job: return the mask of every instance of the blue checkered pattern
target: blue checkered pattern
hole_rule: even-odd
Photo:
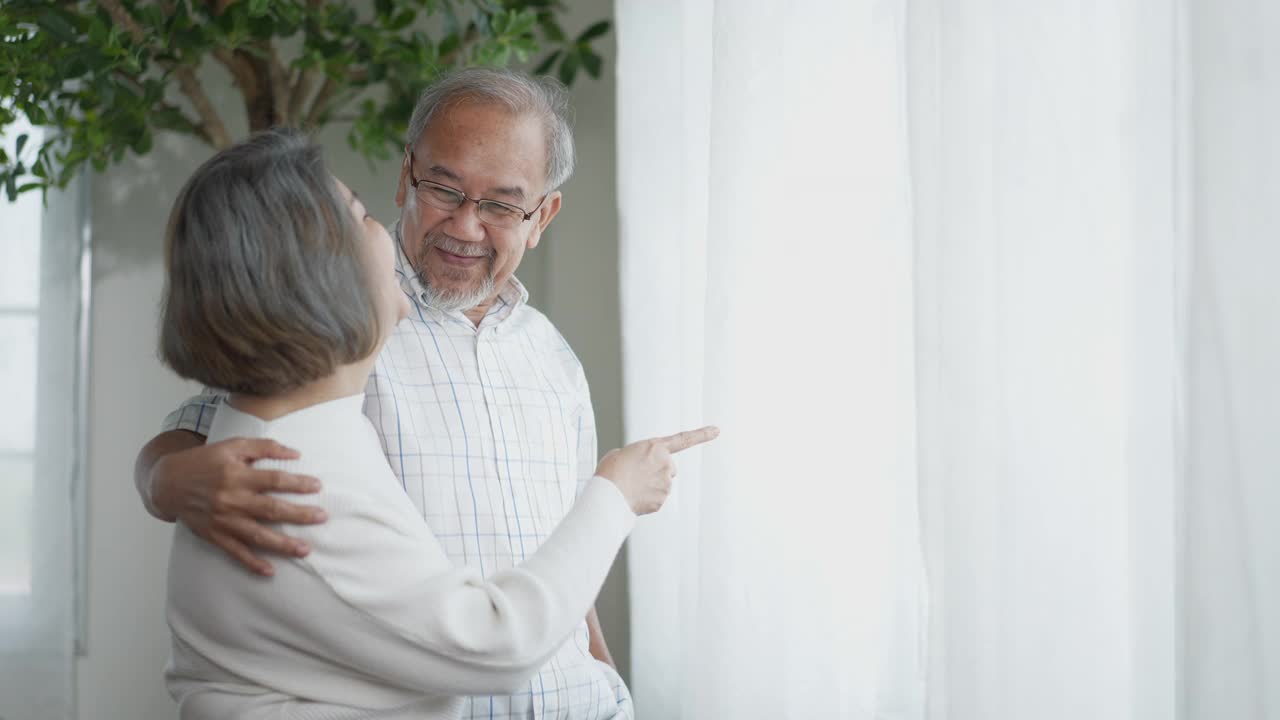
[[[379,357],[366,390],[365,412],[379,433],[393,471],[454,562],[476,568],[486,575],[518,565],[541,544],[572,504],[580,487],[593,473],[597,458],[594,416],[582,364],[548,319],[527,304],[527,291],[513,277],[478,327],[460,313],[444,313],[425,305],[421,285],[401,252],[397,269],[403,289],[413,301],[410,317],[399,325]],[[586,621],[530,682],[526,691],[510,696],[468,698],[463,718],[603,719],[633,717],[630,693],[615,672],[589,654]],[[222,397],[208,392],[189,401],[166,420],[165,429],[188,429],[205,435]]]

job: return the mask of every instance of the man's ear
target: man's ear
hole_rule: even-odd
[[[527,242],[527,248],[532,249],[537,246],[542,233],[561,209],[562,201],[562,194],[559,190],[549,193],[535,217],[531,219],[536,225]]]
[[[407,189],[409,181],[409,155],[407,151],[402,160],[401,170],[399,178],[397,190],[395,196],[395,203],[398,208],[402,208],[406,199]]]

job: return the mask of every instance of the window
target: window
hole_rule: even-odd
[[[5,253],[0,260],[0,424],[0,598],[31,595],[33,492],[35,470],[36,385],[39,314],[41,234],[43,207],[38,193],[26,193],[12,203],[0,198],[0,227],[4,227]],[[42,140],[40,131],[31,127],[11,126],[5,138],[9,151],[13,150],[13,139],[23,133],[28,135],[28,147],[38,147]]]
[[[84,530],[85,380],[87,376],[88,268],[86,181],[82,176],[66,190],[23,194],[13,203],[0,193],[0,718],[66,718],[74,714],[74,653],[83,646]],[[22,158],[29,162],[45,134],[20,120],[4,128],[0,141],[12,159],[19,135],[28,135]]]

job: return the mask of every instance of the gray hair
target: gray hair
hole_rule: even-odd
[[[276,395],[330,375],[341,365],[364,359],[377,349],[380,333],[373,287],[360,245],[365,241],[350,208],[324,164],[320,148],[297,130],[275,130],[261,133],[220,152],[203,164],[181,189],[170,215],[165,238],[166,283],[162,301],[159,349],[162,360],[179,375],[217,388],[258,396]]]
[[[547,76],[535,76],[507,69],[472,67],[450,72],[428,87],[419,97],[409,123],[406,143],[411,147],[416,144],[436,113],[465,101],[476,101],[497,104],[517,115],[534,115],[543,122],[547,151],[545,191],[549,192],[559,188],[573,174],[575,155],[567,90],[559,81]]]

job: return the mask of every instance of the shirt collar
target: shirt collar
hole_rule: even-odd
[[[444,312],[430,306],[426,300],[425,288],[416,271],[411,264],[404,250],[400,223],[397,219],[391,231],[396,243],[397,256],[396,261],[396,271],[401,288],[422,311],[424,315],[437,321],[442,321],[447,318],[461,321],[474,326],[461,311]],[[527,289],[513,274],[503,286],[493,304],[480,325],[480,329],[504,321],[519,307],[527,304],[529,296]]]
[[[360,393],[330,400],[305,407],[268,421],[236,408],[229,402],[224,402],[219,408],[214,421],[218,428],[220,437],[244,436],[255,437],[287,438],[292,442],[313,436],[319,438],[342,436],[362,424],[365,393]],[[291,445],[296,450],[301,448]]]

